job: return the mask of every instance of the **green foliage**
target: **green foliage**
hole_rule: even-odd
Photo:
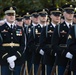
[[[7,6],[11,6],[12,5],[17,7],[17,13],[22,14],[35,9],[36,11],[36,9],[39,10],[37,9],[48,8],[52,6],[50,5],[61,6],[67,2],[71,3],[71,1],[72,0],[0,0],[0,16],[3,16],[3,10],[2,12],[3,8],[5,8]],[[76,4],[76,2],[72,2],[74,4]]]

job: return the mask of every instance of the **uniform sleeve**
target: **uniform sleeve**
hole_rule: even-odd
[[[2,46],[3,42],[3,38],[1,32],[2,31],[4,30],[5,24],[4,24],[0,26],[0,42],[1,40],[0,45],[0,51],[1,55],[0,53],[2,59],[6,59],[9,55],[5,48]]]

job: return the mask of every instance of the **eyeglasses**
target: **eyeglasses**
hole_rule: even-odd
[[[15,16],[15,14],[13,13],[8,13],[5,15],[11,16]]]

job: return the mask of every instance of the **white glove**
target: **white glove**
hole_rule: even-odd
[[[66,54],[66,58],[72,59],[73,55],[69,52]]]
[[[12,70],[15,66],[15,62],[13,62],[9,63],[10,70],[11,68]]]
[[[14,55],[12,56],[7,58],[7,62],[9,63],[13,62],[18,58]]]
[[[44,55],[44,52],[41,48],[39,52],[41,55]]]

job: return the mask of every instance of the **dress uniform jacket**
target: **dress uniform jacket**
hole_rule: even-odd
[[[65,22],[64,21],[61,25],[60,23],[60,27],[58,29],[58,24],[56,27],[54,31],[54,33],[52,39],[52,44],[53,50],[57,53],[56,60],[56,64],[62,66],[66,66],[66,65],[68,61],[69,60],[65,57],[66,51],[67,53],[66,47],[66,43],[69,29]]]
[[[32,62],[35,63],[39,64],[40,62],[41,56],[36,50],[39,45],[39,40],[41,32],[42,29],[40,25],[36,25],[38,26],[33,26],[33,27],[29,36],[29,38],[28,43],[30,48],[33,53],[33,58]]]
[[[18,65],[22,64],[24,60],[23,59],[23,55],[25,44],[24,40],[25,41],[23,30],[22,27],[20,27],[16,25],[13,29],[11,28],[5,23],[5,25],[4,23],[1,27],[0,25],[0,31],[2,38],[2,43],[1,47],[2,51],[1,50],[2,63],[1,64],[5,65],[9,64],[7,62],[7,58],[14,55],[17,57],[16,64],[17,65]]]
[[[27,46],[26,45],[25,56],[26,60],[29,60],[31,58],[32,54],[32,52],[29,46],[26,44]],[[28,26],[24,26],[24,33],[26,34],[27,44],[28,42],[28,38],[31,31],[31,27],[34,25],[30,25]]]
[[[76,35],[75,30],[73,25],[69,32],[67,43],[68,47],[68,51],[73,55],[73,58],[72,58],[70,66],[72,67],[70,67],[71,71],[75,71],[76,73]]]
[[[24,27],[24,31],[26,35],[27,41],[28,43],[28,37],[31,31],[31,27],[34,25],[28,25],[30,26],[27,25],[25,26]]]
[[[55,58],[54,54],[55,54],[52,49],[51,46],[51,40],[54,29],[53,25],[51,24],[46,26],[42,29],[42,31],[40,37],[40,47],[43,51],[44,50],[43,63],[49,65],[53,65],[54,63]]]

